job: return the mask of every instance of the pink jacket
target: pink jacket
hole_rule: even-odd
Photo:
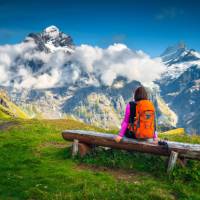
[[[129,123],[130,113],[130,105],[129,102],[126,106],[125,115],[123,120],[121,124],[121,129],[119,133],[119,136],[123,137],[124,136]],[[157,133],[155,130],[154,137],[152,138],[156,139],[157,137]]]

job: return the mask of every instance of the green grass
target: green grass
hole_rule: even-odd
[[[189,161],[185,169],[178,165],[170,176],[166,176],[166,158],[162,157],[116,150],[105,150],[98,148],[83,158],[78,157],[71,158],[69,147],[70,143],[63,140],[60,133],[64,129],[81,129],[103,131],[102,129],[90,126],[69,119],[67,120],[44,120],[40,121],[36,120],[19,120],[17,125],[4,131],[0,131],[0,199],[5,200],[12,199],[16,200],[31,199],[37,200],[50,199],[57,199],[61,200],[66,199],[106,199],[110,200],[115,199],[176,199],[200,199],[200,162],[194,161]],[[183,134],[182,135],[168,134],[168,139],[172,139],[190,142],[200,143],[200,137],[190,137]]]
[[[0,107],[0,119],[8,119],[12,117],[7,113],[6,114],[6,110],[1,104]]]
[[[4,106],[0,104],[0,119],[7,119],[11,118],[10,119],[14,116],[18,118],[25,119],[29,118],[25,112],[24,112],[7,97],[7,95],[6,95],[0,91],[0,99],[4,100],[2,101],[7,105],[5,106]]]

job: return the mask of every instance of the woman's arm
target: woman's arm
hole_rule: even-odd
[[[123,120],[121,124],[121,128],[119,134],[115,137],[115,141],[118,142],[120,142],[122,138],[125,134],[126,130],[128,126],[130,115],[130,105],[129,102],[126,106],[125,115]]]
[[[125,133],[129,123],[130,113],[130,105],[129,102],[126,106],[125,115],[121,125],[121,129],[119,133],[119,136],[122,137],[123,137]]]
[[[156,130],[154,133],[153,139],[156,140],[158,139],[158,134]]]

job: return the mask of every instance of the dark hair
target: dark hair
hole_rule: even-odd
[[[135,101],[146,100],[148,100],[148,96],[147,92],[143,86],[138,87],[135,91],[134,96]]]

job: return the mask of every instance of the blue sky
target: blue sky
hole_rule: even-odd
[[[79,45],[83,43],[105,47],[116,42],[124,43],[129,47],[133,49],[141,49],[152,56],[159,56],[167,46],[183,41],[190,47],[200,51],[200,14],[199,9],[200,5],[200,1],[196,0],[146,0],[91,0],[25,0],[0,0],[0,44],[10,44],[17,43],[23,40],[26,35],[31,32],[39,32],[49,25],[55,25],[64,32],[69,34],[73,37],[75,44]]]

